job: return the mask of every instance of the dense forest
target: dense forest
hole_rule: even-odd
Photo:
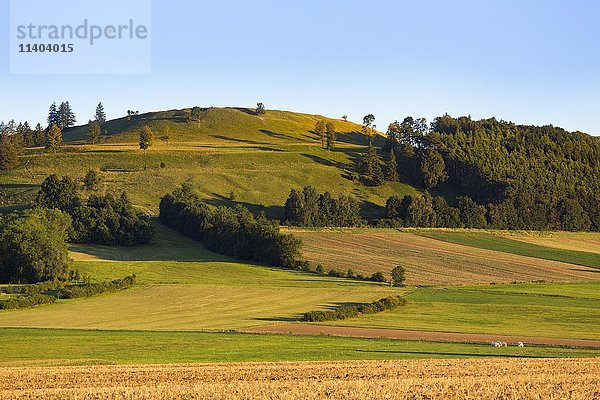
[[[421,120],[406,118],[403,122],[391,124],[384,150],[394,149],[398,155],[399,170],[406,175],[420,178],[425,189],[434,189],[443,183],[475,201],[478,205],[485,206],[485,225],[501,229],[527,229],[600,230],[600,139],[580,132],[569,132],[553,126],[528,126],[490,119],[476,121],[468,117],[455,118],[445,115],[437,118],[428,126]]]

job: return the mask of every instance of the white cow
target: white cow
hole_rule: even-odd
[[[518,342],[518,347],[524,347],[524,343],[522,342]]]

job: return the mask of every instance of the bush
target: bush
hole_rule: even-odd
[[[102,180],[98,171],[89,169],[83,180],[83,182],[85,189],[90,190],[98,190],[100,186],[100,184]]]
[[[86,297],[125,289],[135,284],[136,274],[120,279],[100,283],[76,285],[65,287],[67,282],[58,280],[42,282],[32,285],[24,287],[20,287],[18,292],[13,292],[22,294],[0,303],[0,309],[17,309],[34,307],[40,305],[53,303],[56,299],[61,298],[69,299]]]
[[[386,282],[385,277],[382,272],[378,271],[379,272],[375,272],[370,278],[371,281],[378,282]]]
[[[120,279],[99,283],[94,283],[82,285],[76,285],[68,287],[60,291],[59,296],[62,298],[68,299],[88,297],[105,293],[109,293],[128,288],[134,285],[136,280],[136,274]]]
[[[52,303],[56,301],[56,297],[48,295],[42,294],[34,294],[27,296],[20,296],[12,298],[4,302],[0,302],[0,309],[15,309],[28,308],[35,307],[40,305]]]
[[[301,320],[305,322],[321,322],[339,320],[356,317],[365,314],[371,314],[388,310],[393,309],[406,304],[406,300],[404,298],[397,296],[392,297],[383,298],[372,303],[363,305],[342,306],[330,311],[311,311],[303,314]]]

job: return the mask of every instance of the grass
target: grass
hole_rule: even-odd
[[[174,330],[233,329],[297,319],[302,313],[316,309],[326,309],[344,304],[370,302],[397,291],[377,283],[319,276],[313,274],[237,262],[203,249],[201,245],[159,225],[155,244],[130,250],[116,247],[90,246],[73,246],[74,267],[95,281],[111,280],[133,274],[137,274],[139,285],[128,290],[81,300],[60,300],[51,305],[24,310],[0,312],[0,327]]]
[[[51,173],[82,178],[88,169],[99,169],[104,180],[103,190],[126,190],[134,204],[152,214],[156,214],[160,197],[186,180],[193,182],[200,191],[203,198],[214,204],[233,204],[229,195],[234,191],[235,201],[256,210],[263,209],[272,217],[281,217],[284,203],[291,189],[311,185],[322,191],[328,190],[336,194],[351,193],[363,202],[364,216],[375,217],[380,213],[385,202],[391,195],[417,194],[417,190],[410,185],[397,182],[374,188],[356,184],[347,178],[349,172],[355,171],[358,160],[365,150],[366,138],[360,132],[360,126],[345,121],[335,121],[339,133],[337,150],[329,152],[321,148],[320,141],[311,131],[318,116],[271,110],[262,118],[237,109],[209,109],[202,123],[184,123],[177,115],[181,111],[161,112],[135,117],[130,121],[124,119],[107,122],[105,129],[110,133],[100,145],[92,145],[80,143],[85,137],[85,127],[79,127],[65,131],[64,135],[69,144],[62,151],[55,154],[38,149],[29,149],[18,168],[0,175],[1,206],[13,207],[33,200],[43,179]],[[155,132],[155,140],[145,159],[137,145],[137,128],[147,122]],[[168,131],[171,138],[169,144],[157,139]]]
[[[486,333],[504,335],[588,339],[600,339],[600,303],[597,298],[600,291],[600,281],[595,282],[570,284],[529,284],[436,288],[421,288],[406,296],[408,304],[403,308],[333,323],[337,325],[368,327],[410,329],[470,333]]]
[[[0,354],[0,365],[22,365],[33,360],[38,365],[47,362],[55,364],[102,364],[106,363],[127,364],[220,362],[271,361],[349,360],[362,359],[384,360],[389,359],[486,357],[499,355],[517,357],[598,357],[598,351],[582,349],[550,348],[529,346],[525,348],[510,347],[499,350],[486,345],[408,341],[384,339],[349,338],[322,336],[267,335],[228,333],[114,331],[86,330],[28,329],[0,329],[0,340],[3,344]]]
[[[421,235],[442,241],[484,249],[497,251],[525,256],[574,264],[595,268],[600,268],[600,256],[596,253],[591,252],[570,250],[553,247],[548,247],[512,239],[484,232],[454,231],[439,231],[427,230],[420,233]],[[578,232],[572,235],[580,235]]]
[[[407,283],[411,285],[475,284],[480,283],[547,280],[548,281],[575,281],[600,279],[597,271],[571,264],[567,264],[544,259],[534,259],[520,255],[491,251],[501,246],[508,239],[494,236],[489,237],[490,249],[469,246],[465,243],[446,243],[428,236],[447,235],[445,230],[436,231],[376,229],[289,229],[293,234],[304,240],[303,256],[315,263],[322,263],[326,269],[335,268],[345,271],[351,268],[355,273],[370,274],[379,270],[387,274],[395,265],[402,265],[406,270]],[[484,233],[468,235],[474,242],[478,240],[476,235],[484,235],[483,240],[488,240]],[[510,241],[525,246],[531,246],[525,243]],[[450,234],[463,237],[460,232]],[[597,257],[593,253],[585,253]]]

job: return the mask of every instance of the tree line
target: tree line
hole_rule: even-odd
[[[330,226],[358,226],[364,223],[360,215],[360,206],[358,201],[352,196],[342,195],[335,197],[328,192],[319,194],[315,188],[310,186],[306,186],[301,190],[292,189],[284,206],[285,211],[284,220],[285,224],[295,226],[311,227]]]
[[[398,157],[398,167],[408,175],[422,181],[424,189],[433,189],[445,183],[476,203],[473,207],[468,201],[462,208],[469,206],[477,215],[474,224],[504,229],[557,230],[600,230],[600,140],[581,132],[569,132],[559,127],[519,125],[493,118],[476,121],[468,117],[455,118],[445,115],[437,118],[428,126],[424,119],[405,118],[402,123],[395,122],[389,126],[385,149],[394,149]]]
[[[296,267],[296,261],[299,257],[301,244],[300,240],[288,234],[279,233],[279,227],[276,222],[268,220],[264,214],[255,216],[247,209],[241,206],[233,208],[223,206],[215,208],[210,207],[195,194],[190,184],[185,183],[171,193],[162,197],[160,204],[160,213],[159,218],[162,223],[173,228],[183,234],[201,242],[210,250],[244,260],[251,260],[275,266],[288,267]]]
[[[67,175],[61,178],[55,175],[50,175],[43,182],[36,198],[36,206],[59,210],[69,215],[73,221],[69,234],[69,240],[78,243],[91,243],[108,245],[134,246],[148,243],[152,240],[154,232],[148,217],[138,212],[134,209],[125,192],[115,195],[109,192],[103,195],[97,194],[92,194],[84,201],[80,196],[77,183]],[[94,181],[88,172],[86,180]]]

